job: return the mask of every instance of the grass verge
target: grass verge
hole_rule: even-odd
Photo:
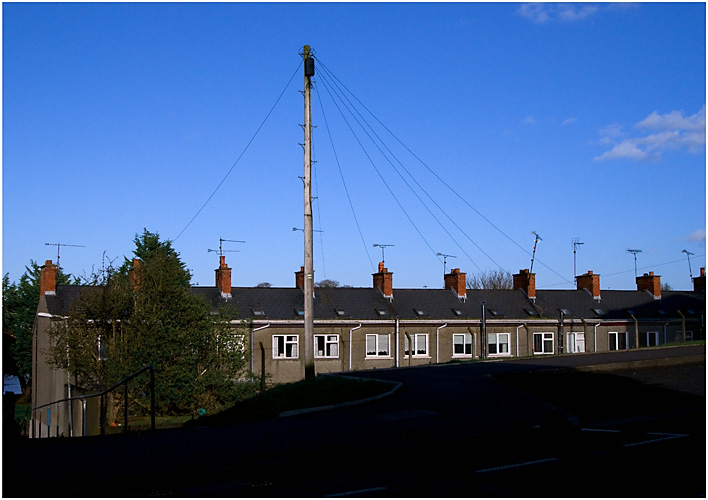
[[[279,385],[265,392],[240,402],[229,408],[215,415],[200,417],[185,423],[185,426],[218,426],[277,417],[282,412],[337,404],[364,399],[380,395],[392,389],[392,383],[372,380],[365,380],[335,376],[320,376],[313,380],[305,380],[293,383]]]

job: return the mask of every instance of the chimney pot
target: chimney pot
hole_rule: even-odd
[[[645,290],[654,296],[655,299],[661,299],[661,291],[660,276],[658,275],[654,276],[654,272],[649,272],[640,277],[636,277],[637,290],[640,291]]]
[[[221,255],[220,258],[220,263],[219,267],[215,271],[215,276],[216,286],[219,290],[222,298],[231,298],[231,268],[229,268],[225,262],[225,256]]]
[[[593,274],[593,271],[588,271],[585,275],[577,276],[577,290],[587,289],[591,294],[594,299],[599,300],[600,298],[600,275]]]
[[[528,269],[523,269],[517,274],[513,275],[513,288],[517,289],[521,288],[526,294],[530,299],[535,300],[535,273],[530,273]]]
[[[40,271],[40,296],[45,295],[56,295],[56,282],[57,266],[53,264],[51,260],[46,260],[44,266],[41,266]]]
[[[444,285],[445,289],[451,289],[456,292],[458,298],[466,298],[467,294],[466,273],[461,273],[459,268],[453,268],[450,273],[444,275]]]
[[[380,262],[378,266],[378,272],[373,274],[373,288],[379,288],[382,292],[385,298],[392,298],[393,296],[392,277],[393,273],[388,271],[388,269],[384,267],[384,263]]]
[[[705,268],[701,267],[703,268],[700,268],[700,276],[693,278],[694,290],[696,292],[701,291],[705,291],[706,276],[705,275]]]
[[[296,288],[300,288],[300,289],[304,290],[304,266],[301,266],[301,267],[300,271],[295,272],[295,280]]]

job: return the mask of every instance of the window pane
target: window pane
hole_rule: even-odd
[[[499,334],[498,337],[498,346],[499,346],[498,350],[500,354],[508,354],[509,352],[509,335],[507,334]]]
[[[378,354],[382,356],[387,356],[389,353],[389,338],[387,334],[381,334],[378,339],[379,343],[378,348]]]
[[[366,338],[366,355],[368,356],[372,356],[376,355],[376,340],[377,336],[375,335],[367,335]]]
[[[421,355],[427,355],[427,335],[423,334],[417,334],[416,337],[416,354]]]
[[[553,353],[553,345],[552,334],[544,334],[544,353]]]
[[[534,334],[533,340],[534,344],[534,352],[538,353],[542,352],[543,342],[543,334]]]
[[[464,342],[464,336],[462,335],[453,335],[453,354],[460,355],[464,354],[465,353]]]
[[[275,357],[279,357],[283,356],[284,350],[284,340],[285,340],[283,336],[274,336],[273,339],[273,354]]]

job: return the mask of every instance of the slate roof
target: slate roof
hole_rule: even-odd
[[[587,320],[631,320],[631,313],[638,319],[680,319],[679,310],[689,319],[696,319],[705,314],[705,292],[664,291],[658,300],[645,291],[601,291],[601,301],[596,301],[586,290],[536,290],[536,301],[529,300],[522,290],[468,290],[466,300],[459,299],[453,290],[439,289],[394,289],[392,302],[377,288],[316,288],[313,305],[315,320],[373,320],[398,318],[404,320],[436,320],[443,321],[459,319],[480,320],[483,300],[488,320],[524,321],[541,318],[558,319],[562,308],[567,319],[580,318]],[[224,300],[216,287],[192,287],[193,293],[204,298],[215,311],[219,304],[226,302],[236,309],[238,319],[271,320],[301,320],[304,303],[303,291],[298,288],[272,288],[240,287],[232,288],[232,298]],[[72,302],[91,287],[72,285],[58,285],[56,295],[45,295],[48,312],[57,315],[66,315]]]

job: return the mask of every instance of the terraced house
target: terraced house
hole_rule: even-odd
[[[362,370],[500,357],[518,357],[603,351],[647,347],[704,338],[705,292],[705,273],[694,280],[694,291],[661,291],[660,278],[652,273],[637,277],[637,291],[600,291],[600,276],[591,271],[577,278],[577,290],[535,290],[535,275],[524,269],[513,277],[513,290],[467,290],[465,273],[456,268],[444,276],[445,287],[440,289],[394,289],[393,274],[380,263],[378,272],[373,275],[372,288],[316,288],[314,296],[314,341],[316,369],[318,373]],[[236,307],[240,317],[250,325],[248,342],[253,352],[253,371],[258,374],[264,369],[274,383],[294,381],[305,377],[301,353],[303,304],[302,269],[295,273],[295,286],[291,288],[251,288],[231,287],[230,270],[223,263],[216,271],[218,287],[194,287],[194,291],[216,306],[221,301],[228,301]]]
[[[314,357],[316,373],[341,372],[508,357],[548,356],[650,347],[705,338],[705,269],[694,279],[694,291],[662,291],[659,276],[649,273],[636,278],[636,290],[601,290],[600,275],[590,271],[577,277],[577,290],[536,290],[534,274],[525,269],[514,275],[512,290],[474,290],[466,288],[466,274],[457,268],[444,275],[444,289],[397,289],[393,283],[393,273],[380,263],[369,288],[316,288],[314,292]],[[295,273],[294,287],[287,288],[232,287],[231,270],[221,255],[219,267],[215,271],[215,287],[192,287],[193,293],[203,297],[216,310],[220,304],[229,303],[237,312],[235,327],[243,322],[248,327],[242,344],[252,351],[251,370],[258,377],[265,375],[269,383],[284,383],[304,379],[303,336],[303,269]],[[66,373],[48,367],[40,353],[47,348],[49,321],[65,316],[80,287],[54,283],[56,267],[49,260],[42,269],[42,288],[35,329],[33,407],[67,397]]]

